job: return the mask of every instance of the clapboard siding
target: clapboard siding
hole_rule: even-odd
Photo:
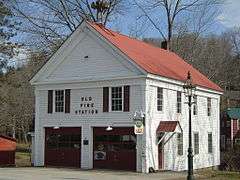
[[[56,126],[65,127],[82,127],[82,139],[86,138],[90,140],[90,147],[82,146],[82,154],[81,167],[84,168],[88,168],[88,169],[92,167],[92,153],[88,153],[92,151],[92,127],[107,127],[108,125],[117,126],[127,126],[125,127],[133,126],[133,116],[136,109],[143,109],[145,89],[144,81],[141,79],[138,80],[134,79],[135,80],[118,81],[108,81],[107,84],[103,82],[101,87],[87,87],[87,84],[84,84],[84,88],[80,88],[83,86],[80,84],[74,84],[62,86],[63,85],[51,85],[50,88],[51,90],[55,90],[63,88],[67,89],[71,89],[71,108],[70,113],[55,113],[54,110],[52,114],[47,114],[48,96],[48,90],[42,89],[39,85],[39,90],[36,90],[36,114],[35,135],[35,146],[36,150],[35,155],[35,166],[44,166],[44,127],[52,127]],[[118,85],[130,85],[131,90],[130,93],[130,112],[107,112],[103,113],[102,108],[103,102],[102,100],[103,96],[102,91],[104,86],[106,85],[110,87]],[[81,97],[87,97],[92,96],[95,108],[98,110],[98,114],[88,115],[83,115],[75,114],[75,110],[79,109],[81,102]]]
[[[158,149],[156,141],[156,130],[158,126],[160,121],[178,120],[183,128],[183,137],[184,151],[183,156],[177,156],[177,143],[176,135],[165,145],[164,150],[165,151],[164,158],[164,169],[178,171],[187,170],[187,160],[188,138],[188,106],[183,103],[187,101],[183,93],[182,96],[182,113],[178,114],[176,109],[177,95],[177,91],[182,91],[182,88],[179,86],[174,86],[162,82],[150,81],[148,83],[149,85],[147,99],[147,119],[150,129],[148,134],[147,132],[148,151],[149,149],[147,156],[149,167],[153,167],[158,170]],[[209,93],[201,92],[197,92],[198,98],[198,114],[192,116],[193,132],[199,132],[200,142],[199,141],[200,147],[198,155],[194,156],[194,169],[202,168],[206,167],[215,166],[220,164],[219,139],[219,96]],[[163,95],[164,99],[163,109],[162,113],[157,111],[157,87],[163,87]],[[212,132],[214,141],[213,142],[213,153],[211,154],[208,153],[208,132]],[[210,97],[212,101],[212,114],[209,118],[207,115],[207,97]]]
[[[107,51],[105,45],[95,41],[94,38],[89,35],[87,35],[73,48],[71,52],[58,67],[56,67],[54,71],[47,77],[48,80],[63,79],[68,80],[66,79],[81,78],[79,79],[86,78],[95,78],[105,77],[103,78],[110,77],[132,76],[139,74],[132,68],[127,67],[122,62],[113,55]]]

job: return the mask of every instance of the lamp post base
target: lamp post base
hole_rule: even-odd
[[[193,169],[193,153],[192,155],[193,151],[192,148],[189,148],[188,151],[188,173],[187,180],[194,180]]]

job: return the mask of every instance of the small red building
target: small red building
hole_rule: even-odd
[[[221,150],[223,151],[234,146],[235,145],[240,145],[240,108],[228,108],[227,110],[222,113],[221,122],[221,129],[220,127],[221,135]]]
[[[15,159],[16,143],[16,139],[2,135],[0,135],[0,166],[10,166],[15,165]]]

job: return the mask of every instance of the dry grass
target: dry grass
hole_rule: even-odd
[[[16,152],[16,156],[15,159],[16,163],[16,167],[27,167],[31,166],[31,162],[30,159],[31,161],[30,157],[30,153],[20,152]]]
[[[198,178],[197,179],[205,180],[209,179],[214,180],[239,180],[240,178],[240,172],[234,172],[224,171],[220,171],[208,169],[204,170],[200,170],[195,173]]]

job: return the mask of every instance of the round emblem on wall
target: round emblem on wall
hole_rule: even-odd
[[[143,124],[142,121],[136,121],[135,123],[136,127],[140,128],[140,126],[141,128]]]

